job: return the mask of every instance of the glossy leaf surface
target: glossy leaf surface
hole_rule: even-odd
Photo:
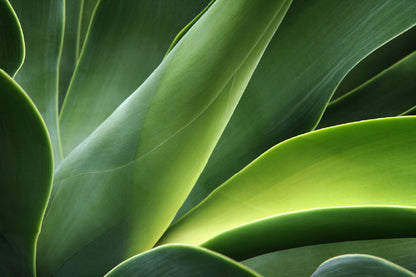
[[[215,1],[210,8],[187,33],[149,78],[97,129],[61,163],[56,172],[54,188],[40,237],[38,266],[42,274],[66,274],[87,258],[92,261],[88,268],[79,268],[81,274],[88,275],[103,274],[122,260],[153,247],[168,226],[204,167],[213,148],[223,130],[264,50],[284,16],[291,1],[254,1],[242,0],[237,2]],[[234,47],[235,43],[240,43],[237,52]]]
[[[213,276],[224,277],[232,276],[239,277],[259,276],[259,275],[245,267],[226,257],[205,249],[186,245],[168,245],[153,249],[131,258],[121,264],[104,276],[109,277],[127,276],[136,277],[177,277],[190,276],[209,277]]]
[[[368,255],[345,255],[330,259],[324,263],[313,273],[311,277],[336,277],[340,276],[363,277],[414,277],[415,275],[407,270],[384,259]]]
[[[39,231],[41,222],[46,205],[50,190],[53,169],[51,148],[46,128],[38,112],[32,102],[23,91],[4,71],[0,70],[0,198],[0,276],[35,276],[35,245]]]
[[[416,153],[412,150],[416,142],[416,117],[405,117],[374,120],[338,126],[313,132],[290,139],[274,147],[258,158],[216,190],[198,206],[170,228],[159,243],[167,243],[178,242],[200,244],[220,233],[245,223],[274,215],[309,209],[358,205],[397,205],[414,206],[416,187],[412,184],[416,177]]]
[[[319,120],[337,85],[347,73],[358,62],[377,48],[416,23],[416,2],[412,0],[404,1],[385,1],[373,0],[365,2],[352,0],[343,1],[323,0],[316,1],[300,0],[294,2],[254,74],[240,102],[200,178],[184,206],[179,213],[178,218],[201,201],[216,188],[269,148],[285,139],[312,130]]]
[[[2,38],[0,41],[0,68],[12,76],[17,72],[23,62],[24,58],[24,41],[22,31],[19,22],[13,9],[8,1],[4,0],[5,1],[0,1],[0,38]]]

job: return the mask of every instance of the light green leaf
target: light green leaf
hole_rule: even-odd
[[[15,79],[28,94],[35,104],[44,119],[50,135],[54,156],[55,164],[59,163],[61,159],[61,155],[58,122],[58,64],[63,35],[64,7],[64,0],[39,0],[35,1],[19,0],[12,0],[10,1],[20,20],[25,39],[26,51],[26,56],[25,61],[15,78]]]
[[[63,102],[74,70],[78,59],[79,48],[79,37],[81,20],[81,16],[83,5],[84,0],[66,0],[65,3],[65,25],[64,36],[61,55],[60,59],[59,74],[59,108],[61,107]]]
[[[93,15],[93,14],[98,2],[100,2],[100,0],[82,0],[82,11],[80,21],[79,38],[78,40],[77,55],[78,59],[81,51],[85,41]]]
[[[342,81],[336,90],[332,98],[332,101],[353,90],[365,83],[410,54],[416,50],[416,27],[412,27],[373,52],[363,60],[358,63],[348,74]]]
[[[296,0],[293,4],[251,79],[246,91],[199,180],[177,218],[203,200],[207,195],[258,156],[272,146],[290,137],[309,131],[315,127],[331,97],[333,91],[344,76],[362,59],[377,48],[416,23],[416,1],[412,0],[399,1],[393,0],[382,1],[376,0],[363,1],[347,0],[340,1],[326,0]]]
[[[76,70],[61,112],[60,121],[64,154],[67,155],[110,115],[152,72],[162,60],[170,44],[177,32],[189,22],[207,4],[209,0],[172,0],[168,1],[162,0],[119,1],[107,0],[101,0],[98,6]]]
[[[0,68],[2,69],[10,75],[13,76],[18,70],[21,66],[23,62],[25,54],[24,40],[20,24],[13,9],[8,1],[6,0],[0,2]]]
[[[375,120],[344,125],[313,132],[287,140],[269,150],[217,189],[192,211],[171,226],[159,243],[183,242],[197,245],[203,243],[219,233],[249,222],[270,216],[304,210],[320,208],[363,205],[392,205],[413,206],[415,202],[416,186],[411,185],[416,178],[416,153],[412,150],[416,142],[416,117],[405,117]]]
[[[235,277],[246,276],[259,276],[259,275],[245,267],[226,257],[211,251],[197,247],[185,245],[174,244],[156,248],[133,257],[122,263],[105,275],[107,277],[127,276],[136,277],[178,277],[189,276],[210,277],[215,276],[220,277],[222,276],[227,277],[231,276]]]
[[[0,69],[0,198],[0,276],[35,276],[35,245],[49,194],[51,185],[53,165],[49,138],[44,124],[38,112],[32,102],[23,91],[4,71]]]
[[[414,277],[415,275],[403,268],[384,259],[368,255],[345,255],[336,257],[329,260],[324,263],[313,273],[311,277],[344,277],[346,276],[357,277]]]
[[[354,121],[399,115],[416,105],[416,83],[415,79],[416,69],[416,52],[414,52],[375,77],[349,93],[342,96],[328,106],[318,126],[320,128]]]
[[[369,239],[416,237],[416,208],[393,206],[360,206],[358,207],[344,207],[316,209],[282,214],[242,225],[224,232],[203,243],[202,246],[237,260],[241,260],[270,252],[303,246],[341,241]]]
[[[416,238],[411,238],[407,239],[396,239],[368,240],[352,241],[326,244],[314,245],[273,252],[259,256],[241,262],[266,277],[272,277],[276,276],[283,277],[309,277],[323,261],[335,256],[353,253],[358,254],[366,254],[378,256],[389,260],[408,269],[416,270]]]
[[[151,248],[167,228],[201,172],[232,113],[265,48],[279,25],[292,1],[217,0],[187,33],[149,78],[102,124],[64,160],[56,171],[55,184],[38,245],[38,267],[41,273],[47,275],[53,274],[64,275],[86,258],[94,257],[88,268],[79,268],[79,275],[89,273],[98,275],[104,273],[124,259]]]

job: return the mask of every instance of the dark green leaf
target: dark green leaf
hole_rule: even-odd
[[[22,90],[4,71],[0,70],[0,276],[35,276],[35,245],[39,231],[40,225],[49,195],[53,169],[51,147],[46,128],[38,112],[31,101]]]
[[[211,251],[202,248],[191,246],[175,244],[156,248],[133,257],[124,262],[105,275],[107,277],[122,277],[126,276],[137,277],[182,277],[187,276],[210,277],[214,276],[219,277],[223,276],[226,277],[259,276],[259,275],[245,267],[226,257]]]

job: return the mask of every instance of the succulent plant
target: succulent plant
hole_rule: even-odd
[[[416,0],[377,0],[359,1],[307,0],[120,0],[1,0],[0,8],[0,276],[219,276],[413,276],[416,271],[416,119],[416,26]]]

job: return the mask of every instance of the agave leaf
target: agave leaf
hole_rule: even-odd
[[[202,246],[237,260],[247,259],[251,257],[275,251],[309,245],[351,240],[408,237],[416,237],[416,208],[383,206],[365,206],[363,207],[343,207],[308,210],[283,214],[242,225],[224,232],[203,243]]]
[[[240,225],[269,216],[308,209],[360,205],[393,205],[414,206],[416,186],[412,185],[416,177],[416,153],[412,150],[416,142],[416,117],[404,117],[374,120],[338,126],[313,132],[290,139],[276,146],[261,156],[217,189],[199,205],[169,228],[159,243],[183,242],[193,244],[200,244],[220,233]]]
[[[398,62],[361,86],[339,98],[328,106],[318,126],[320,128],[348,122],[381,117],[396,116],[401,114],[410,109],[416,105],[416,84],[415,80],[416,68],[416,51]]]
[[[416,271],[416,238],[408,238],[406,239],[394,239],[366,240],[342,242],[308,246],[296,248],[269,253],[251,258],[242,262],[245,265],[266,277],[272,277],[277,275],[283,277],[290,277],[294,276],[303,277],[309,277],[323,261],[335,256],[353,253],[358,254],[366,254],[378,256],[389,260],[410,270]]]
[[[235,112],[194,189],[176,218],[178,218],[201,201],[212,191],[266,150],[283,140],[313,129],[319,120],[337,85],[346,74],[362,59],[377,48],[416,23],[416,1],[381,1],[377,0],[363,1],[348,0],[344,1],[323,0],[311,1],[300,0],[294,2],[254,74]]]
[[[244,276],[260,276],[247,268],[226,257],[203,248],[192,246],[176,244],[172,244],[156,248],[133,257],[125,261],[110,271],[105,277],[129,276],[134,277],[175,277],[192,276],[209,277],[214,276],[223,277],[233,276],[237,277]]]
[[[416,44],[416,27],[412,27],[397,37],[393,39],[381,47],[377,49],[358,64],[352,69],[337,88],[332,98],[333,101],[345,94],[355,89],[382,72],[383,71],[407,56],[416,50],[415,46]]]
[[[52,155],[49,138],[44,124],[38,112],[32,102],[19,86],[2,70],[0,70],[0,194],[0,276],[35,276],[35,245],[49,194],[52,180]]]
[[[63,35],[64,7],[64,0],[40,0],[36,1],[18,0],[12,0],[10,1],[20,20],[25,39],[26,51],[26,56],[25,61],[15,78],[15,79],[28,94],[35,104],[44,119],[50,135],[54,156],[55,164],[58,164],[61,159],[61,155],[58,122],[58,69],[59,58]]]
[[[61,107],[66,94],[67,89],[77,62],[79,50],[79,36],[81,20],[81,16],[83,4],[83,0],[70,0],[65,2],[65,26],[63,43],[61,53],[59,69],[59,108]]]
[[[87,257],[98,260],[87,268],[79,268],[81,275],[102,274],[126,258],[151,248],[165,231],[207,162],[208,158],[233,111],[264,50],[290,5],[290,1],[257,1],[241,0],[237,2],[222,0],[214,3],[210,8],[187,33],[149,78],[102,124],[62,162],[56,172],[54,188],[38,244],[38,267],[41,273],[47,275],[53,274],[64,275]]]
[[[311,277],[327,277],[348,276],[355,277],[359,276],[376,277],[389,277],[393,276],[398,277],[414,277],[415,275],[407,270],[382,258],[368,255],[345,255],[333,258],[325,262],[313,273]]]
[[[82,6],[80,22],[79,28],[79,40],[78,38],[77,56],[79,59],[80,53],[81,51],[85,41],[87,34],[93,15],[95,9],[100,0],[82,0]]]
[[[10,75],[13,76],[18,70],[21,66],[23,62],[25,54],[24,40],[20,24],[16,15],[14,11],[9,2],[6,0],[4,1],[0,1],[0,68],[2,69]]]
[[[80,143],[122,103],[151,73],[162,60],[168,48],[176,33],[200,11],[209,1],[181,0],[168,1],[160,0],[122,1],[102,0],[97,7],[88,36],[61,112],[60,121],[63,147],[65,156],[76,146]]]

